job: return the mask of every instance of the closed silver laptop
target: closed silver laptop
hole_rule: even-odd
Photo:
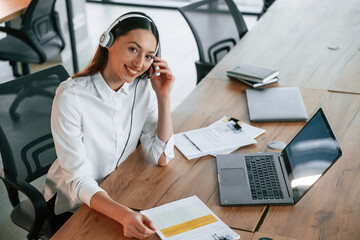
[[[267,122],[290,121],[306,121],[308,117],[306,110],[300,91],[298,87],[277,87],[275,88],[250,89],[246,89],[246,94],[250,120],[254,122]]]

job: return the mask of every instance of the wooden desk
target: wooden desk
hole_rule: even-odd
[[[321,1],[315,0],[277,0],[254,27],[237,45],[234,50],[227,54],[221,62],[209,73],[207,77],[222,79],[228,79],[224,72],[240,63],[248,63],[280,70],[280,83],[291,86],[326,90],[330,88],[335,91],[343,91],[360,93],[360,19],[359,15],[360,9],[360,1],[356,0],[340,1],[325,0]],[[335,47],[340,46],[340,50],[331,50],[327,47]]]
[[[336,79],[331,85],[329,89],[329,90],[337,92],[344,92],[360,94],[360,46],[357,52],[356,49],[353,49],[353,55],[345,64],[343,68]]]
[[[0,23],[6,22],[11,20],[19,16],[25,12],[25,10],[30,2],[32,0],[0,0]]]

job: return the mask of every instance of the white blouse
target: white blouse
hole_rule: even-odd
[[[174,156],[174,141],[172,135],[166,144],[159,139],[156,134],[157,124],[157,104],[156,97],[149,80],[137,79],[130,84],[126,83],[116,93],[107,85],[101,74],[98,73],[92,76],[69,79],[61,83],[56,92],[53,104],[51,119],[51,127],[57,155],[57,159],[50,168],[46,180],[44,197],[48,201],[56,192],[55,213],[59,214],[67,211],[75,211],[83,202],[90,207],[90,200],[96,192],[103,191],[99,186],[103,179],[108,175],[132,153],[135,149],[139,140],[147,153],[147,157],[151,158],[156,165],[160,156],[164,152],[168,163]],[[133,113],[132,125],[131,115],[135,91],[136,95]],[[129,140],[126,146],[131,123],[132,127]],[[125,152],[119,161],[125,145]],[[136,88],[137,80],[139,82]]]

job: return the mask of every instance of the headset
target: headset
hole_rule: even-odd
[[[109,27],[100,37],[99,42],[100,46],[107,48],[111,47],[114,41],[114,37],[112,33],[111,32],[114,27],[120,22],[126,19],[131,18],[144,18],[155,25],[156,28],[156,26],[152,19],[144,14],[135,12],[132,12],[125,14],[116,19]],[[117,168],[122,157],[128,144],[131,135],[133,119],[133,115],[135,104],[137,87],[140,81],[143,76],[140,76],[136,83],[133,102],[132,104],[131,113],[130,127],[128,136],[122,152],[116,164],[116,168]],[[151,65],[147,72],[147,78],[150,78],[154,75],[159,77],[160,73],[154,71],[159,69],[159,67],[153,65],[153,60],[152,58]],[[160,46],[159,39],[157,39],[157,45],[155,51],[155,55],[160,55]],[[149,73],[151,67],[153,71],[152,70],[152,74]]]
[[[135,12],[131,12],[126,14],[125,14],[117,18],[109,27],[100,37],[99,42],[100,46],[107,48],[111,47],[114,41],[114,37],[112,33],[111,32],[114,27],[120,22],[126,19],[131,18],[143,18],[154,24],[156,28],[157,28],[155,24],[152,19],[144,14]],[[159,76],[161,74],[159,73],[154,71],[159,69],[158,65],[156,68],[153,64],[153,58],[151,61],[151,65],[147,72],[148,74],[147,78],[150,78],[155,75],[155,76]],[[157,45],[155,51],[155,55],[160,54],[159,50],[160,46],[159,39],[157,39]],[[150,68],[152,68],[152,74],[150,74]]]

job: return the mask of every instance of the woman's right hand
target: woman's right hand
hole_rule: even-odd
[[[145,238],[155,233],[156,230],[151,220],[144,215],[138,212],[136,212],[128,208],[127,208],[123,215],[122,216],[119,222],[122,224],[123,228],[124,236],[132,238],[130,237],[141,239]]]
[[[91,199],[90,204],[93,209],[103,214],[108,217],[113,219],[120,223],[123,227],[124,236],[132,238],[136,238],[141,239],[145,238],[155,233],[155,229],[154,225],[150,219],[138,212],[136,212],[125,206],[118,203],[109,197],[107,193],[103,191],[98,191],[100,192],[95,193]]]

